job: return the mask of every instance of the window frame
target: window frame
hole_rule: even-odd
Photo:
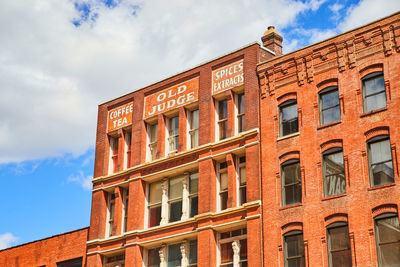
[[[246,157],[244,154],[243,156],[237,157],[237,175],[238,179],[237,183],[238,185],[238,200],[239,206],[241,206],[246,203],[247,203],[247,184],[246,161]],[[241,169],[244,168],[245,172],[246,179],[245,183],[242,184],[241,181]],[[243,202],[243,192],[244,190],[244,194],[245,198]],[[241,160],[244,158],[244,161]]]
[[[297,99],[290,99],[282,103],[278,106],[279,108],[279,137],[290,136],[288,135],[294,134],[299,132],[299,116]],[[295,105],[296,107],[297,116],[294,118],[287,120],[283,121],[283,109],[293,106]],[[297,131],[294,131],[287,134],[283,134],[283,124],[285,123],[289,123],[295,120],[297,120]]]
[[[118,136],[109,135],[109,174],[112,174],[117,172],[118,160],[119,142],[119,140]]]
[[[124,169],[127,169],[131,167],[131,156],[132,150],[131,152],[132,146],[132,130],[130,129],[126,129],[128,130],[124,130],[125,151],[124,164]]]
[[[217,102],[217,107],[216,111],[217,119],[217,140],[220,141],[225,139],[228,138],[228,114],[228,101],[225,97],[225,99],[216,100]],[[222,103],[226,103],[226,117],[222,118],[221,119],[220,108]],[[221,130],[222,126],[220,125],[224,125],[223,130],[224,133],[221,137]]]
[[[245,103],[245,93],[243,92],[236,94],[236,125],[237,133],[240,133],[245,131],[245,112],[246,108]],[[242,112],[240,104],[243,103],[244,110]]]
[[[178,152],[179,148],[179,120],[179,114],[175,114],[175,115],[168,117],[167,118],[166,129],[167,127],[166,136],[166,150],[168,154],[170,154]],[[174,123],[175,119],[177,121],[176,125]],[[177,129],[175,126],[177,125]]]
[[[198,109],[189,110],[188,131],[188,147],[189,149],[193,149],[199,146],[199,109],[197,108]],[[193,127],[194,122],[193,124],[194,113],[197,112],[197,121],[198,127],[196,128]],[[194,138],[195,140],[194,145],[192,138]],[[197,135],[197,139],[196,140],[196,135]]]
[[[379,267],[383,267],[382,262],[382,256],[381,247],[379,246],[383,245],[392,244],[398,243],[400,249],[400,240],[399,240],[396,242],[385,242],[382,244],[381,245],[380,239],[378,228],[377,221],[392,218],[397,218],[397,222],[399,223],[399,218],[398,213],[391,212],[387,212],[374,217],[374,228],[375,236],[376,250],[378,265]]]
[[[384,75],[383,71],[375,71],[366,75],[361,78],[362,90],[363,110],[364,113],[373,112],[373,111],[381,109],[387,107],[387,95],[385,83]],[[373,93],[369,95],[366,95],[366,92],[365,81],[373,80],[379,77],[382,77],[383,83],[383,90]],[[367,101],[366,101],[368,97],[373,97],[384,92],[385,98],[385,105],[376,109],[368,110],[367,107]]]
[[[185,179],[186,178],[181,176],[177,176],[168,179],[168,199],[167,203],[168,207],[168,223],[170,223],[174,222],[181,221],[182,216],[183,204],[183,183],[183,179]],[[180,181],[182,188],[181,196],[180,197],[172,198],[170,197],[171,187],[171,181],[173,180],[180,180]],[[181,202],[181,215],[178,220],[171,221],[171,212],[172,210],[171,205],[176,203],[180,202]]]
[[[158,123],[151,123],[153,124],[147,123],[147,138],[148,140],[147,145],[147,160],[148,162],[153,161],[157,159],[157,152],[158,136]],[[154,131],[155,136],[152,136],[153,128],[154,127],[155,128]]]
[[[325,198],[327,197],[338,196],[336,195],[346,194],[347,190],[347,186],[346,173],[345,169],[346,169],[344,158],[343,148],[341,147],[332,147],[322,153],[322,164],[323,184],[323,193]],[[343,192],[339,194],[335,194],[329,195],[328,193],[330,188],[328,188],[328,183],[326,182],[327,178],[327,176],[335,176],[341,174],[340,172],[336,173],[327,175],[326,166],[326,161],[325,157],[335,154],[339,154],[337,153],[342,153],[343,169],[343,174],[345,186],[344,192]]]
[[[189,201],[189,216],[187,217],[191,218],[197,215],[198,215],[198,185],[197,187],[197,191],[193,193],[191,193],[191,177],[197,175],[197,179],[199,182],[199,172],[194,172],[189,174],[189,179],[188,183],[189,187],[188,189],[189,193],[188,197]],[[197,198],[197,211],[195,215],[194,213],[192,217],[192,199],[195,199],[193,198]]]
[[[127,232],[127,226],[128,216],[129,198],[129,188],[124,188],[123,191],[123,208],[122,213],[123,211],[122,222],[122,226],[121,228],[123,233]]]
[[[217,166],[218,186],[218,210],[221,211],[226,210],[228,207],[228,198],[229,194],[228,192],[229,188],[228,183],[229,183],[228,178],[229,180],[228,171],[228,165],[227,161],[217,162]],[[222,174],[226,174],[227,178],[227,187],[225,190],[221,190],[221,176]],[[223,201],[224,195],[226,195],[226,201]],[[227,165],[226,166],[222,168],[221,165],[223,164]],[[224,208],[222,207],[227,206]],[[224,206],[222,205],[225,204]]]
[[[108,238],[113,236],[113,230],[115,219],[115,214],[116,202],[115,204],[116,194],[113,192],[108,192],[107,195],[107,224],[106,228],[107,232],[106,233],[106,237]]]
[[[304,240],[303,231],[299,230],[293,230],[288,232],[283,235],[283,250],[284,266],[287,267],[288,265],[288,260],[295,259],[299,259],[303,258],[303,261],[305,265],[302,267],[305,267],[306,264],[305,259],[305,251]],[[300,255],[294,256],[288,256],[287,247],[287,242],[286,238],[294,236],[301,236],[300,242],[300,246],[304,247],[303,248],[303,254],[302,256],[300,252]]]
[[[218,249],[219,253],[218,258],[218,267],[230,266],[232,264],[233,266],[233,259],[232,257],[232,262],[228,262],[222,263],[221,254],[222,250],[221,249],[221,245],[227,244],[231,244],[235,241],[239,241],[239,242],[245,239],[247,244],[247,228],[241,228],[239,229],[231,230],[223,232],[219,232],[218,235]],[[242,265],[242,263],[248,263],[248,257],[247,248],[248,246],[246,245],[246,259],[244,260],[240,259],[239,264]],[[229,233],[229,237],[222,237],[223,234],[226,234]],[[240,235],[236,235],[239,231],[240,231]],[[234,236],[233,234],[234,232],[235,234]]]
[[[161,225],[162,209],[162,186],[163,181],[156,181],[152,183],[149,183],[148,186],[148,193],[147,210],[148,214],[147,219],[148,217],[148,222],[147,224],[148,228],[156,227]],[[160,183],[161,189],[161,197],[160,201],[154,203],[150,203],[151,195],[151,185],[158,184],[156,183]],[[150,225],[151,221],[151,209],[154,208],[158,208],[156,207],[160,207],[160,222],[157,223],[159,224],[154,225]]]
[[[333,259],[332,253],[344,251],[349,251],[350,257],[350,259],[352,259],[351,244],[350,237],[348,234],[348,239],[349,243],[348,244],[348,248],[346,249],[340,248],[342,249],[337,249],[334,251],[332,251],[331,244],[332,237],[331,236],[330,230],[338,228],[346,227],[347,228],[347,232],[349,235],[349,229],[348,224],[347,222],[339,221],[331,224],[326,227],[327,244],[328,256],[328,265],[329,267],[333,267],[332,259]]]
[[[320,124],[321,126],[324,125],[340,121],[341,119],[341,109],[339,91],[338,86],[330,86],[322,90],[318,93],[319,103],[319,114]],[[323,98],[322,96],[330,94],[336,91],[337,91],[337,97],[338,95],[337,101],[338,99],[338,104],[331,106],[323,108]],[[337,120],[325,123],[324,120],[324,111],[332,109],[335,109],[333,108],[338,108],[339,115],[339,119]]]
[[[120,254],[112,255],[104,257],[103,266],[106,267],[117,267],[115,266],[124,267],[125,265],[125,253]],[[110,260],[112,260],[111,262],[107,262]]]
[[[370,187],[375,187],[393,183],[395,182],[395,174],[394,169],[393,154],[391,146],[390,138],[390,134],[381,134],[383,135],[378,135],[367,140],[367,148],[368,166],[368,170],[370,182]],[[375,185],[374,180],[373,169],[373,165],[385,164],[387,162],[391,162],[393,169],[393,174],[392,181],[388,183],[386,183]],[[375,163],[372,163],[372,157],[371,144],[382,142],[387,140],[389,143],[389,147],[390,155],[391,159]]]
[[[303,194],[302,189],[303,191],[303,184],[300,164],[300,160],[296,158],[294,159],[290,159],[282,163],[280,167],[281,169],[281,196],[282,200],[281,203],[283,207],[285,207],[302,203]],[[283,169],[288,166],[294,165],[298,163],[299,173],[299,182],[295,183],[287,184],[285,184],[286,174]],[[298,184],[300,184],[300,201],[295,203],[287,204],[286,197],[286,187],[290,186],[294,186]]]

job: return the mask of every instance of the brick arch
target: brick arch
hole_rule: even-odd
[[[398,213],[398,209],[396,204],[390,203],[385,203],[387,204],[382,204],[373,208],[372,211],[372,216],[373,218],[379,215],[386,213]]]
[[[348,217],[346,213],[336,213],[329,215],[324,218],[324,222],[325,228],[333,223],[338,222],[348,222]]]
[[[280,105],[285,102],[289,100],[296,100],[297,98],[297,94],[294,92],[289,92],[287,93],[286,93],[282,95],[277,97],[278,106],[279,105]]]
[[[389,127],[387,126],[380,126],[370,129],[364,133],[366,140],[368,140],[376,136],[383,135],[389,135]]]
[[[374,63],[372,64],[368,62],[369,63],[365,63],[365,65],[361,66],[359,71],[360,75],[361,78],[371,73],[376,72],[383,72],[383,64],[381,63]]]
[[[300,159],[300,152],[297,150],[292,150],[294,151],[289,151],[284,153],[279,156],[279,160],[280,164],[281,164],[287,161],[287,160],[294,159]]]
[[[282,226],[281,225],[282,235],[284,235],[292,231],[299,230],[299,231],[303,231],[303,223],[301,222],[291,222],[287,223]]]
[[[334,86],[338,87],[338,78],[336,77],[332,77],[334,78],[330,78],[323,80],[316,85],[317,89],[318,93],[319,92],[324,89],[328,87]]]
[[[326,141],[321,144],[320,143],[320,147],[321,153],[322,153],[328,150],[329,149],[336,147],[343,147],[343,140],[341,139],[332,139],[327,141]]]

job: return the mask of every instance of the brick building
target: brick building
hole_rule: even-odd
[[[262,36],[263,46],[254,43],[161,81],[103,104],[99,105],[92,202],[91,221],[87,234],[87,243],[78,242],[85,253],[78,255],[68,255],[69,259],[82,257],[86,267],[145,266],[252,266],[400,266],[400,247],[398,209],[400,203],[398,158],[400,103],[400,66],[400,12],[383,19],[282,56],[282,38],[272,26]],[[33,263],[14,263],[21,249],[31,244],[0,251],[0,263],[7,257],[7,266],[57,266],[59,259],[47,263],[40,252]]]

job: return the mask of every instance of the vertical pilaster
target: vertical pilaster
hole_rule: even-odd
[[[199,214],[207,212],[216,210],[216,178],[214,161],[211,159],[200,160],[199,165],[199,206],[198,204],[199,210]]]
[[[157,154],[156,158],[162,158],[165,156],[166,150],[165,151],[166,145],[166,123],[165,118],[163,114],[159,114],[161,115],[158,115],[158,124],[157,129],[158,133],[157,140]]]
[[[178,152],[184,151],[187,150],[187,115],[186,111],[184,107],[180,107],[179,110],[179,143]]]
[[[217,246],[215,237],[214,232],[212,229],[205,229],[198,232],[198,251],[202,253],[198,253],[198,267],[205,267],[216,266],[216,246]]]
[[[138,245],[134,245],[126,247],[125,252],[125,266],[136,267],[143,267],[143,249]]]
[[[144,225],[145,217],[145,204],[146,200],[145,191],[146,186],[144,182],[140,180],[135,180],[129,183],[129,192],[130,194],[128,206],[127,231],[135,230],[139,229],[143,229]]]
[[[102,262],[101,255],[99,254],[95,254],[87,256],[86,261],[86,267],[100,267],[102,266]]]
[[[226,154],[226,159],[228,171],[228,208],[235,207],[237,206],[238,200],[238,187],[236,167],[236,158],[234,154],[230,153]]]
[[[227,92],[226,90],[227,109],[227,120],[228,122],[227,137],[231,137],[235,135],[235,112],[234,93],[230,90],[228,90]]]
[[[247,186],[246,191],[247,189],[247,202],[258,200],[260,200],[260,187],[261,187],[259,171],[259,146],[258,144],[246,148],[246,182]]]
[[[109,229],[111,230],[113,235],[120,235],[121,233],[122,220],[123,200],[123,188],[119,187],[115,187],[114,191],[115,197],[115,203],[114,220],[113,229]]]
[[[104,191],[94,191],[92,195],[92,199],[91,216],[90,223],[89,236],[88,240],[99,239],[104,238],[105,234],[105,229],[107,213],[107,203],[106,199],[107,195]]]

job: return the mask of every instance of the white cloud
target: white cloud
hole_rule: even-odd
[[[10,233],[3,233],[5,234],[0,234],[0,250],[5,249],[14,245],[15,245],[18,240],[19,239],[12,234]]]
[[[342,31],[346,31],[368,23],[394,13],[400,10],[400,0],[382,0],[378,1],[374,0],[361,0],[358,4],[353,6],[349,8],[343,21],[339,24],[338,28]]]
[[[112,9],[96,0],[78,1],[90,3],[92,12],[88,21],[76,28],[71,22],[80,17],[71,0],[58,1],[36,0],[2,0],[0,4],[0,86],[1,90],[0,105],[0,163],[6,163],[60,156],[68,153],[77,156],[94,146],[98,104],[134,90],[175,73],[259,39],[269,25],[274,25],[279,29],[294,23],[297,15],[302,12],[317,9],[323,1],[311,0],[306,2],[290,0],[207,1],[157,0],[141,1],[125,0]],[[94,22],[90,18],[97,18]]]
[[[79,184],[83,189],[88,190],[90,191],[92,188],[92,183],[91,181],[93,177],[91,176],[85,176],[83,171],[78,171],[80,172],[76,175],[72,175],[68,177],[67,181]]]

